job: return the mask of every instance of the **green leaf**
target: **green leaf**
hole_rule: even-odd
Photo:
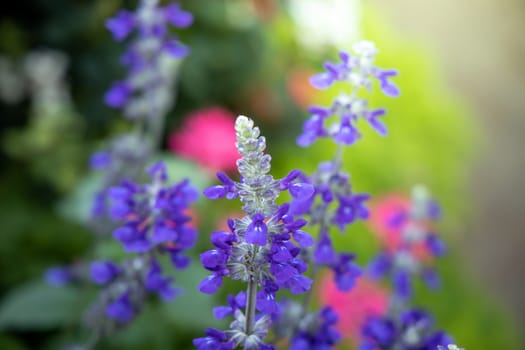
[[[22,286],[11,291],[5,298],[0,306],[0,329],[49,329],[57,327],[69,321],[74,320],[78,313],[81,295],[77,290],[71,287],[53,287],[39,281]]]

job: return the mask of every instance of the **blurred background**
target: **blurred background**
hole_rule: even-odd
[[[413,185],[424,182],[442,206],[444,214],[439,230],[450,247],[449,255],[438,263],[444,286],[439,292],[418,291],[418,303],[434,312],[439,326],[450,332],[465,349],[524,349],[525,322],[525,280],[523,276],[525,237],[525,199],[523,145],[525,92],[525,4],[518,0],[435,1],[393,0],[184,0],[179,3],[196,17],[192,27],[177,34],[192,50],[181,65],[176,90],[176,103],[168,115],[159,157],[170,160],[170,169],[178,177],[193,174],[199,188],[213,183],[213,170],[228,169],[228,163],[215,163],[178,147],[181,130],[195,129],[196,137],[212,145],[220,143],[220,136],[190,120],[209,117],[216,129],[239,113],[253,117],[267,137],[276,178],[295,167],[311,172],[319,161],[332,157],[333,146],[321,142],[305,152],[294,144],[310,104],[329,104],[338,91],[315,91],[308,83],[309,76],[320,71],[323,61],[336,58],[338,50],[348,50],[356,39],[374,40],[380,50],[377,66],[398,69],[401,75],[395,79],[403,94],[395,100],[372,94],[371,105],[387,107],[388,138],[365,131],[364,140],[346,152],[345,159],[355,189],[378,198],[390,193],[408,193]],[[103,95],[113,81],[125,75],[118,58],[125,48],[112,40],[103,23],[121,7],[135,8],[136,1],[104,0],[19,0],[2,9],[0,16],[0,223],[0,349],[56,349],[84,335],[77,328],[83,310],[96,291],[68,291],[41,286],[43,273],[50,266],[72,263],[92,254],[93,236],[83,223],[93,192],[93,178],[87,167],[90,154],[104,146],[106,140],[129,127],[119,114],[103,104]],[[101,346],[110,349],[183,349],[210,324],[212,306],[222,304],[221,297],[182,299],[168,306],[155,302],[135,324]],[[237,202],[219,206],[200,201],[195,209],[200,236],[196,254],[208,247],[208,234],[239,209]],[[339,248],[356,252],[364,264],[378,245],[368,226],[360,223],[336,239]],[[176,280],[193,287],[206,273],[197,266]]]

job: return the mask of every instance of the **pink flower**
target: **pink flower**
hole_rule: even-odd
[[[419,226],[428,230],[430,227],[430,222],[415,222],[410,220],[406,220],[409,214],[411,204],[409,198],[403,194],[393,193],[384,196],[371,204],[370,217],[368,222],[372,230],[386,250],[392,253],[401,249],[402,243],[402,232],[409,226]],[[411,245],[410,248],[412,255],[422,261],[426,261],[431,259],[431,254],[423,241]],[[403,221],[398,219],[404,218]]]
[[[364,323],[371,316],[379,316],[383,315],[387,312],[388,304],[388,293],[376,283],[363,277],[358,279],[355,287],[350,292],[343,292],[339,291],[335,283],[331,274],[326,274],[321,278],[320,289],[320,300],[323,305],[327,305],[333,308],[339,317],[337,327],[343,337],[350,340],[354,343],[358,342],[360,338],[360,331]]]
[[[194,161],[211,172],[232,170],[236,168],[236,160],[240,157],[235,147],[234,115],[228,111],[220,107],[212,107],[199,110],[188,115],[180,131],[174,133],[169,137],[168,144],[171,151],[180,156]]]

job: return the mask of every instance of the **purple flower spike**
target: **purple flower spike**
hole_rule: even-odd
[[[330,137],[337,143],[343,145],[352,145],[362,137],[356,124],[359,119],[365,119],[380,135],[386,135],[387,131],[385,126],[379,119],[385,110],[368,110],[369,102],[359,94],[359,90],[372,91],[374,80],[378,80],[382,92],[391,97],[397,97],[400,93],[396,85],[389,80],[397,75],[397,71],[380,69],[374,66],[375,57],[378,51],[373,43],[364,41],[355,44],[351,55],[345,52],[339,53],[340,63],[325,62],[324,66],[326,71],[315,75],[310,78],[310,84],[319,89],[327,89],[337,82],[349,84],[351,92],[339,94],[334,100],[330,106],[324,107],[313,106],[310,111],[314,116],[305,122],[302,133],[297,139],[297,144],[302,147],[310,146],[317,138]]]
[[[106,21],[106,25],[107,29],[111,32],[115,40],[121,41],[127,37],[131,32],[134,28],[135,24],[135,18],[133,14],[125,10],[120,10],[115,17],[111,18]]]
[[[264,216],[261,214],[255,214],[252,218],[252,222],[248,226],[246,230],[245,237],[245,241],[248,243],[255,244],[263,246],[267,244],[267,233],[268,229],[264,221]]]

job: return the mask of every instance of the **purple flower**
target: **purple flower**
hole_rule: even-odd
[[[119,11],[115,17],[108,20],[106,26],[118,42],[132,36],[127,50],[121,60],[124,65],[128,66],[128,75],[123,81],[115,82],[105,96],[105,102],[111,107],[121,109],[129,119],[154,118],[162,117],[171,106],[172,100],[168,98],[152,98],[152,96],[169,97],[175,77],[175,71],[168,69],[166,57],[174,59],[179,59],[189,54],[189,48],[181,43],[169,33],[168,27],[185,28],[192,23],[193,17],[190,13],[182,10],[179,5],[173,4],[163,7],[158,5],[158,1],[141,0],[140,5],[134,13],[123,10]]]
[[[373,110],[367,113],[365,117],[368,122],[380,135],[385,136],[387,135],[387,131],[386,127],[382,122],[378,120],[378,118],[383,116],[387,113],[385,109],[376,109],[378,110]]]
[[[111,161],[111,156],[110,152],[104,151],[100,151],[93,154],[90,159],[90,168],[96,170],[98,170],[106,168],[110,165]]]
[[[176,295],[177,291],[172,285],[172,278],[162,276],[162,270],[158,262],[152,259],[151,263],[151,267],[146,276],[145,285],[147,290],[157,292],[158,294],[163,300],[168,301],[172,300]]]
[[[373,317],[368,320],[363,327],[362,332],[363,336],[366,340],[365,344],[367,343],[371,343],[371,345],[375,345],[381,349],[387,349],[394,344],[395,338],[397,334],[394,322],[388,319],[384,319],[378,318]]]
[[[209,199],[215,200],[221,198],[233,199],[238,196],[235,191],[235,184],[225,173],[219,172],[216,175],[219,180],[224,184],[210,187],[204,190],[204,195]]]
[[[178,4],[173,3],[165,7],[163,12],[166,19],[174,26],[178,28],[186,28],[190,26],[193,22],[193,18],[192,14],[186,11],[182,10]]]
[[[367,271],[371,278],[376,279],[381,278],[387,274],[391,271],[393,262],[391,257],[388,253],[384,252],[378,254],[368,265]]]
[[[228,299],[228,306],[223,306],[215,307],[213,310],[214,317],[218,319],[222,319],[228,316],[233,315],[235,311],[244,308],[246,304],[246,294],[242,291],[235,296],[229,295],[227,301]]]
[[[63,286],[69,284],[73,279],[73,275],[71,269],[68,267],[51,267],[53,268],[48,268],[45,272],[44,278],[46,282],[50,285],[57,286]]]
[[[396,85],[391,82],[389,78],[397,76],[398,72],[395,70],[377,70],[374,74],[379,81],[381,89],[386,96],[393,97],[398,97],[400,94],[400,92]]]
[[[402,270],[398,270],[393,273],[392,281],[394,289],[394,293],[402,299],[405,300],[409,299],[412,295],[412,285],[411,278],[409,272]]]
[[[247,243],[256,244],[264,247],[267,243],[267,235],[268,229],[264,221],[264,215],[260,214],[255,214],[252,218],[252,222],[248,226],[246,230],[245,236],[245,240]]]
[[[234,343],[228,339],[226,333],[209,327],[206,331],[206,337],[194,339],[193,343],[197,348],[199,350],[234,350]]]
[[[131,95],[132,91],[128,84],[124,82],[115,82],[108,91],[104,94],[104,100],[107,105],[114,108],[120,108],[126,105]]]
[[[313,107],[308,111],[313,115],[304,123],[303,132],[297,139],[297,144],[302,147],[310,146],[317,138],[330,137],[337,143],[343,145],[353,145],[361,136],[356,124],[359,118],[364,119],[381,135],[386,135],[387,131],[385,126],[378,118],[385,114],[385,109],[368,110],[368,101],[360,97],[357,91],[361,89],[371,90],[375,79],[378,82],[383,93],[388,96],[393,97],[399,96],[399,89],[390,79],[398,74],[396,70],[385,70],[377,68],[373,64],[377,51],[373,43],[364,41],[354,45],[352,55],[344,52],[340,53],[340,63],[326,62],[324,66],[326,71],[312,76],[310,81],[313,86],[319,89],[325,89],[337,82],[343,82],[351,85],[351,93],[341,95],[335,99],[330,107]]]
[[[134,15],[128,11],[124,10],[120,10],[115,17],[111,18],[106,21],[106,26],[113,36],[115,40],[120,41],[126,38],[131,32],[133,30],[136,23]]]
[[[438,345],[445,346],[454,342],[445,332],[434,329],[433,320],[427,312],[419,309],[409,309],[396,316],[374,317],[368,319],[362,329],[363,339],[360,349],[379,349],[383,350],[395,348],[404,349],[431,350],[437,349]]]
[[[331,265],[335,263],[337,259],[337,255],[334,250],[331,240],[328,235],[326,231],[322,231],[320,234],[320,238],[318,242],[313,255],[316,263],[324,265]]]
[[[140,253],[146,252],[159,245],[171,245],[179,249],[172,249],[171,253],[179,253],[183,250],[191,248],[195,242],[196,236],[195,230],[188,225],[189,218],[185,213],[190,204],[196,200],[198,195],[197,191],[185,180],[173,185],[167,185],[168,179],[164,163],[158,163],[147,169],[153,183],[140,186],[129,181],[123,182],[121,186],[116,186],[109,189],[108,194],[110,201],[110,213],[113,219],[123,221],[123,225],[114,230],[113,236],[122,243],[126,251]]]
[[[342,231],[345,226],[352,223],[357,219],[363,220],[368,218],[369,212],[367,208],[364,204],[364,201],[368,200],[371,197],[367,194],[352,194],[347,196],[343,195],[339,196],[338,197],[339,206],[336,211],[334,217],[332,221],[339,226]]]
[[[358,265],[353,262],[355,256],[352,254],[347,254],[343,253],[339,255],[338,260],[332,267],[334,274],[334,278],[338,289],[342,291],[348,291],[352,289],[356,284],[356,280],[361,274],[361,270]]]
[[[212,274],[203,280],[199,285],[199,290],[204,293],[207,294],[212,294],[216,293],[218,289],[222,286],[222,276],[217,274]]]
[[[341,340],[341,336],[335,327],[339,316],[329,307],[323,307],[305,327],[300,329],[291,340],[290,350],[327,349],[325,350],[332,349]]]
[[[103,285],[108,283],[115,279],[122,271],[120,267],[114,263],[110,261],[105,261],[103,262],[95,262],[91,263],[90,271],[91,273],[91,278],[96,284]]]
[[[437,235],[433,234],[429,234],[426,238],[425,242],[427,247],[431,251],[434,256],[438,257],[443,256],[446,252],[446,246],[445,244]]]
[[[126,323],[132,320],[135,316],[135,311],[131,302],[130,302],[128,293],[124,293],[106,307],[106,313],[108,317],[117,321],[121,323]]]

